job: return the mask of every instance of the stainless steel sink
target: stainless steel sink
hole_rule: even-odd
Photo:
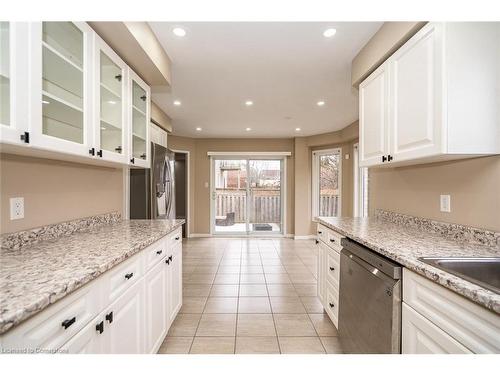
[[[421,257],[419,260],[440,269],[479,285],[496,293],[500,294],[500,257],[446,257]]]

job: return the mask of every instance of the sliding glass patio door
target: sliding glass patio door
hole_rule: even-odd
[[[212,204],[212,233],[217,234],[248,235],[246,234],[259,235],[281,234],[283,230],[282,218],[283,214],[282,193],[283,159],[267,159],[241,158],[235,159],[212,157],[212,174],[211,178]]]

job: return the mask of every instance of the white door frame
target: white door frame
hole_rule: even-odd
[[[338,153],[340,162],[339,163],[338,189],[339,193],[338,210],[338,217],[341,217],[343,199],[342,194],[342,170],[343,158],[342,147],[336,147],[334,148],[316,150],[312,151],[312,170],[311,177],[312,175],[311,190],[311,207],[312,221],[316,221],[315,217],[319,216],[319,207],[318,203],[319,199],[319,157],[325,155],[334,154]]]
[[[289,152],[238,152],[207,152],[210,160],[210,186],[209,190],[210,208],[210,235],[218,237],[285,237],[286,233],[286,212],[287,196],[286,192],[287,188],[286,183],[287,176],[286,172],[287,164],[287,156],[291,156]],[[280,205],[281,211],[281,233],[257,233],[249,230],[248,221],[249,205],[247,204],[246,232],[222,233],[216,233],[215,228],[215,200],[212,198],[215,193],[214,187],[215,185],[214,176],[215,172],[214,167],[215,160],[247,160],[247,168],[250,160],[281,160],[280,186],[281,188],[280,195],[281,201]],[[249,185],[247,183],[247,195],[248,197]],[[247,181],[249,176],[247,169]]]
[[[190,210],[190,151],[186,150],[170,149],[172,152],[177,153],[181,153],[186,154],[186,173],[187,177],[186,188],[187,189],[186,196],[186,224],[185,222],[186,228],[186,238],[190,238],[190,227],[189,220],[191,219]]]

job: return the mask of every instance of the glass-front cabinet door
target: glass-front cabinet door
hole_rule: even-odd
[[[28,44],[28,35],[29,27],[27,22],[8,22],[0,21],[0,143],[15,144],[15,145],[28,144],[29,137],[24,133],[28,131],[28,95],[29,91],[28,86],[28,52],[27,48],[19,48]]]
[[[129,112],[131,128],[129,140],[130,159],[130,163],[137,166],[149,168],[150,166],[149,128],[150,110],[150,90],[146,83],[135,73],[129,69],[129,85],[130,105]]]
[[[125,64],[114,51],[96,35],[96,51],[95,56],[96,60],[95,79],[97,83],[96,90],[96,115],[95,124],[99,124],[95,130],[96,147],[98,155],[104,159],[117,162],[127,163],[128,152],[127,151],[127,123],[126,104],[127,68]]]
[[[85,22],[43,22],[31,24],[32,52],[33,56],[31,74],[31,92],[33,96],[31,104],[31,112],[33,125],[32,144],[37,147],[59,152],[82,155],[88,155],[92,144],[91,121],[92,110],[91,105],[91,55],[93,31]]]

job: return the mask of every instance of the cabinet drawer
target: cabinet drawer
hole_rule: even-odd
[[[324,307],[333,323],[338,328],[338,311],[339,292],[336,286],[335,286],[327,282],[326,293],[326,301],[325,299],[326,304]]]
[[[177,228],[173,233],[168,236],[168,247],[169,245],[172,249],[176,244],[181,243],[182,243],[182,228]]]
[[[322,225],[320,224],[318,224],[317,229],[317,236],[318,240],[322,241],[325,243],[327,242],[328,236],[328,232],[327,234],[328,229]]]
[[[500,353],[500,316],[419,275],[412,272],[405,268],[403,272],[403,301],[474,353]]]
[[[145,254],[146,271],[149,270],[161,260],[167,256],[168,248],[168,242],[165,238],[161,240],[148,247],[144,252]]]
[[[470,351],[442,330],[420,314],[404,303],[402,305],[402,354],[460,354],[471,353]]]
[[[109,271],[104,280],[105,284],[104,290],[106,291],[105,300],[109,303],[115,300],[119,296],[128,288],[134,284],[143,274],[143,261],[142,253],[139,253],[130,258]]]
[[[328,229],[327,236],[327,244],[332,248],[338,251],[338,253],[341,249],[341,239],[344,237],[332,230]]]
[[[100,288],[98,282],[94,282],[89,285],[84,287],[65,297],[39,314],[33,317],[8,333],[1,337],[1,347],[4,349],[26,349],[38,351],[59,349],[62,345],[78,332],[92,319],[96,316],[102,307],[101,301]]]
[[[327,280],[330,284],[334,285],[338,288],[339,284],[340,272],[340,256],[337,252],[333,250],[329,250],[328,252],[326,270]]]

